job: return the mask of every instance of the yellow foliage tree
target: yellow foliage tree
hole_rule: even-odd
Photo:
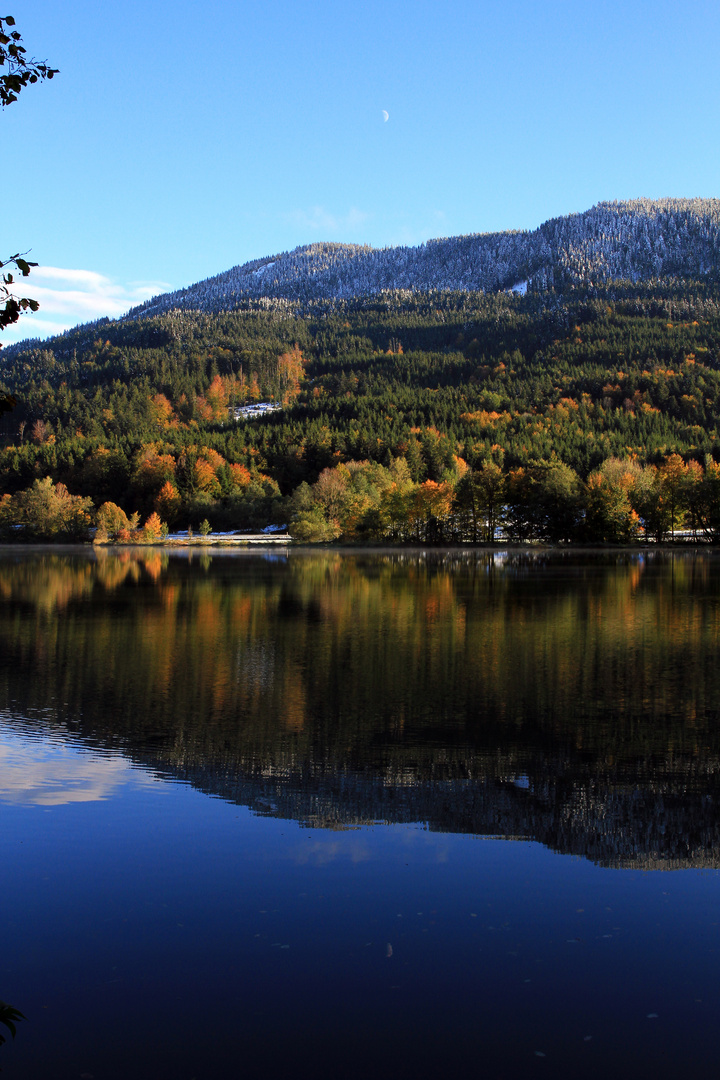
[[[291,351],[282,354],[278,359],[278,378],[279,396],[283,404],[287,405],[298,397],[300,390],[300,382],[304,376],[303,357],[297,343]]]

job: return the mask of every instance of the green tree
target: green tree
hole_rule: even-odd
[[[132,530],[137,524],[137,519],[133,524],[128,518],[124,511],[114,503],[109,501],[102,504],[97,512],[96,519],[97,530],[95,540],[99,543],[104,543],[111,539],[115,539],[122,532]]]
[[[705,461],[705,468],[703,480],[701,487],[701,509],[703,530],[708,539],[716,544],[720,538],[720,466],[708,454]]]
[[[632,478],[629,472],[617,475],[599,470],[589,476],[586,487],[586,506],[585,527],[586,539],[592,542],[613,543],[629,543],[637,537],[639,518],[631,503],[630,496],[632,485]]]
[[[482,541],[492,543],[501,519],[504,489],[504,479],[501,468],[491,461],[485,461],[479,469],[467,472],[457,484],[455,495],[456,506],[460,513],[466,520],[462,532],[474,542]]]
[[[602,470],[604,475],[608,476],[612,475],[618,481],[624,476],[632,505],[641,522],[646,539],[660,543],[664,540],[668,524],[668,512],[661,479],[655,465],[640,466],[636,461],[621,461],[617,459],[611,459],[603,464]]]
[[[302,543],[314,543],[329,542],[337,538],[340,534],[339,526],[334,522],[329,522],[324,515],[320,506],[316,506],[313,510],[301,512],[289,527],[289,532],[292,538]]]
[[[54,485],[50,477],[35,480],[31,488],[12,496],[6,495],[0,503],[0,528],[22,539],[68,539],[73,540],[86,539],[92,522],[92,499],[71,495],[63,484]]]
[[[531,468],[520,467],[510,471],[505,480],[505,501],[504,526],[507,537],[516,542],[524,542],[538,538],[538,528],[535,510],[537,480]]]
[[[536,498],[538,505],[539,532],[543,538],[552,542],[566,542],[577,538],[581,507],[581,483],[575,471],[569,466],[561,462],[553,462],[538,470],[539,487],[536,493]]]

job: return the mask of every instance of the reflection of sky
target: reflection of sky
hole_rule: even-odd
[[[293,1077],[299,1059],[315,1080],[440,1076],[535,1077],[539,1053],[548,1058],[548,1076],[604,1080],[609,1076],[716,1077],[718,906],[720,878],[716,872],[657,874],[610,870],[548,850],[539,844],[435,832],[419,823],[326,830],[260,814],[132,767],[116,753],[82,748],[67,732],[0,715],[0,909],[6,922],[0,993],[30,1019],[0,1057],[12,1075],[35,1078],[91,1075],[109,1080],[234,1076]],[[128,1037],[128,1001],[137,1021]],[[190,1020],[199,1037],[187,1038]]]
[[[123,786],[154,783],[147,775],[134,768],[119,754],[95,752],[77,748],[60,737],[14,731],[0,722],[0,802],[19,805],[58,806],[70,803],[91,802],[108,799]]]

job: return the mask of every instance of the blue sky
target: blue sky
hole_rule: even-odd
[[[147,295],[192,283],[242,262],[320,240],[389,244],[416,243],[435,236],[535,227],[550,217],[586,209],[605,198],[720,196],[720,4],[715,0],[593,0],[481,0],[337,2],[208,0],[201,5],[179,0],[71,0],[26,0],[9,6],[29,53],[61,69],[54,81],[26,89],[0,116],[5,203],[1,254],[27,249],[40,265],[25,289],[41,301],[41,312],[2,335],[4,342],[65,327],[105,314],[116,316]]]

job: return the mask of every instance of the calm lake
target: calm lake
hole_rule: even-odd
[[[225,553],[4,550],[0,552],[0,907],[0,996],[28,1017],[0,1051],[1,1075],[29,1080],[214,1080],[227,1077],[324,1078],[716,1077],[720,970],[720,553],[493,553]]]

